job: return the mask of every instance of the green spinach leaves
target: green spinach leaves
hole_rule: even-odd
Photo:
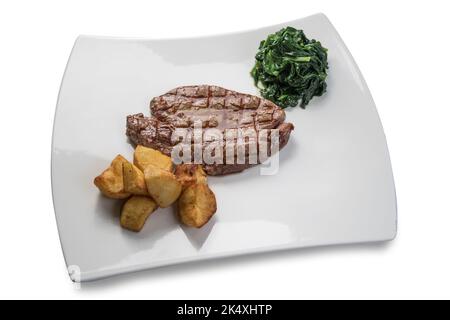
[[[260,89],[262,96],[272,101],[276,104],[283,108],[296,106],[300,101],[300,105],[303,109],[314,96],[320,96],[325,92],[327,87],[326,82],[328,65],[327,58],[327,49],[322,47],[321,43],[315,40],[309,40],[302,30],[298,30],[292,27],[287,27],[273,34],[269,35],[266,40],[262,41],[255,57],[256,62],[251,74],[255,81],[255,85]]]

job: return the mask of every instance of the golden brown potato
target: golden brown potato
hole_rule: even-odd
[[[172,159],[159,151],[139,145],[135,148],[134,159],[134,163],[141,171],[145,171],[145,169],[148,165],[152,165],[165,170],[172,172]]]
[[[152,199],[148,197],[142,196],[133,196],[126,201],[122,208],[121,216],[120,221],[122,227],[132,231],[139,232],[143,227],[146,221],[150,214],[156,210],[157,206],[156,202]]]
[[[127,162],[123,164],[123,172],[124,190],[134,195],[149,195],[147,189],[143,172],[138,168],[131,163]]]
[[[199,228],[206,224],[214,214],[217,209],[216,199],[214,194],[208,186],[207,184],[197,183],[199,184],[194,184],[186,188],[183,192],[178,203],[178,212],[182,223],[188,226]]]
[[[157,167],[152,165],[147,165],[144,173],[147,189],[150,195],[156,202],[160,207],[164,208],[169,206],[177,200],[180,195],[182,188],[181,184],[176,178],[174,174],[170,172]]]
[[[123,199],[127,198],[131,195],[124,190],[123,175],[123,168],[122,170],[123,163],[129,163],[123,156],[119,155],[114,158],[114,159],[110,165],[102,174],[98,176],[94,179],[94,183],[102,193],[106,196],[110,198],[119,199]]]
[[[203,169],[201,165],[195,164],[182,164],[177,166],[175,170],[175,174],[179,182],[182,184],[183,190],[189,186],[198,183],[207,184],[207,176]]]

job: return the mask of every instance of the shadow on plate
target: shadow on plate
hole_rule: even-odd
[[[188,227],[181,224],[180,225],[186,236],[190,242],[197,250],[201,249],[208,238],[216,222],[216,215],[214,215],[206,225],[199,229],[195,228]]]

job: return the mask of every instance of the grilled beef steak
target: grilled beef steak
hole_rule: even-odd
[[[172,140],[172,135],[178,127],[191,132],[200,123],[203,132],[209,129],[217,129],[223,133],[229,129],[254,129],[257,134],[263,129],[279,129],[279,149],[283,148],[287,144],[290,134],[294,127],[291,123],[285,123],[285,114],[282,109],[270,101],[262,98],[229,90],[217,86],[202,85],[198,86],[185,86],[176,88],[163,95],[154,98],[150,104],[151,113],[152,117],[145,117],[143,113],[127,116],[127,135],[133,143],[160,150],[165,154],[170,156],[173,148],[178,142]],[[249,163],[249,150],[252,143],[259,147],[258,139],[245,139],[245,163],[239,164],[235,161],[231,164],[226,163],[226,147],[223,145],[223,164],[212,163],[214,164],[203,163],[206,173],[210,175],[222,175],[241,171],[253,165]],[[202,143],[202,148],[205,148],[212,142],[205,138]],[[267,139],[270,144],[270,132]],[[271,151],[269,146],[268,155]]]

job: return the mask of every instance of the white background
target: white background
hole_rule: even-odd
[[[450,147],[449,58],[449,12],[446,1],[281,1],[181,1],[177,4],[167,0],[159,4],[154,1],[18,1],[1,1],[0,8],[0,99],[1,117],[0,136],[2,148],[0,184],[0,298],[60,298],[91,299],[106,298],[188,299],[245,298],[260,299],[297,298],[450,298],[450,183]],[[77,34],[139,36],[155,38],[191,36],[235,31],[279,23],[316,13],[325,12],[340,33],[359,65],[374,96],[388,140],[397,190],[399,214],[399,234],[394,242],[382,244],[299,250],[175,266],[123,276],[84,285],[79,289],[69,281],[60,246],[52,205],[50,177],[50,151],[53,117],[59,86],[70,51]]]

